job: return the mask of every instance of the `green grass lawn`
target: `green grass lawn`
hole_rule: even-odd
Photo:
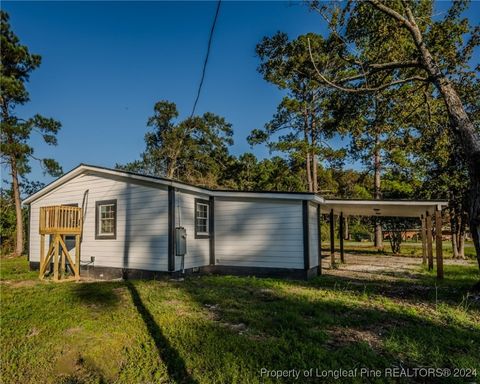
[[[270,279],[208,276],[188,278],[184,281],[131,281],[67,283],[40,282],[28,269],[27,260],[23,259],[1,259],[1,381],[5,383],[196,383],[303,382],[307,379],[276,379],[260,376],[261,369],[333,369],[411,367],[473,368],[480,377],[480,298],[467,291],[480,278],[476,266],[446,266],[446,280],[437,285],[433,274],[419,270],[412,281],[350,281],[326,275],[307,282]],[[364,382],[368,379],[356,377],[322,382]],[[480,379],[449,378],[449,382],[472,382]],[[367,382],[385,382],[384,378],[370,378]],[[389,379],[394,382],[411,380]]]
[[[384,245],[384,249],[380,251],[373,245],[373,242],[344,241],[345,252],[363,254],[383,254],[392,255],[391,248],[388,240],[384,240],[383,245]],[[422,255],[422,243],[409,240],[410,241],[402,242],[400,253],[401,256],[413,256],[417,257]],[[465,257],[468,259],[475,259],[476,256],[473,242],[465,242]],[[443,241],[442,246],[444,258],[451,258],[453,254],[451,241]],[[329,240],[322,243],[326,251],[329,246]],[[339,249],[339,240],[336,238],[335,243],[336,248]],[[435,254],[435,243],[433,243],[433,251]]]

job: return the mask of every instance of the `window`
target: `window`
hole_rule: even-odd
[[[117,200],[110,200],[106,201],[97,201],[96,204],[96,239],[116,239]]]
[[[195,199],[195,238],[209,238],[209,223],[210,215],[209,208],[210,210],[210,205],[208,200]]]

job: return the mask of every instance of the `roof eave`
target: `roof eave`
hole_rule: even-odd
[[[99,167],[83,164],[81,164],[35,193],[24,199],[22,203],[27,205],[52,191],[66,182],[82,174],[90,172],[91,173],[103,174],[141,181],[153,184],[157,184],[167,186],[171,186],[178,189],[203,194],[209,196],[219,197],[252,198],[267,198],[293,200],[308,200],[320,204],[324,203],[324,199],[320,196],[314,194],[302,193],[263,192],[221,191],[211,190],[207,188],[199,187],[194,186],[172,180],[136,174],[119,170],[115,170],[103,167]]]

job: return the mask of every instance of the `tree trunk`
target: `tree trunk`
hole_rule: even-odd
[[[308,188],[308,192],[313,192],[313,185],[311,167],[311,161],[309,139],[309,129],[308,112],[307,108],[305,108],[304,113],[304,143],[306,147],[306,168],[307,178]]]
[[[315,109],[314,105],[311,113],[311,125],[310,129],[311,133],[312,149],[312,182],[313,192],[316,193],[318,192],[318,169],[316,149],[317,149],[317,129],[315,119]],[[315,102],[315,96],[313,99],[313,105]]]
[[[460,216],[460,222],[458,234],[457,238],[458,252],[458,256],[463,259],[465,259],[465,254],[464,250],[466,233],[466,217],[464,213]]]
[[[443,97],[448,110],[451,124],[454,129],[454,133],[457,139],[457,142],[462,143],[464,152],[468,163],[470,182],[470,194],[469,198],[470,202],[469,213],[470,228],[473,237],[478,263],[480,268],[480,136],[469,119],[457,94],[447,79],[438,80],[438,87]]]
[[[458,243],[458,257],[462,259],[465,259],[465,233],[464,233],[460,235]]]
[[[311,164],[310,153],[311,152],[307,151],[306,158],[306,169],[308,186],[308,190],[309,192],[313,192],[313,188],[311,170]]]
[[[478,263],[480,269],[480,136],[469,119],[457,94],[448,79],[444,78],[434,81],[443,97],[448,111],[451,124],[458,143],[463,144],[463,151],[467,160],[470,180],[469,207],[469,216],[470,228],[474,242]]]
[[[167,173],[166,177],[170,179],[173,179],[174,177],[174,172],[175,168],[173,166],[169,165],[167,168]]]
[[[475,247],[476,251],[477,261],[480,269],[480,180],[472,180],[472,184],[470,194],[470,209],[469,213],[470,217],[470,229]],[[469,172],[475,175],[480,172],[480,165],[479,163],[476,171],[472,170]],[[479,179],[480,177],[478,174],[477,176]]]
[[[374,161],[374,198],[377,200],[381,199],[381,163],[380,146],[379,148],[380,141],[379,136],[377,133],[375,138]],[[383,240],[382,225],[377,217],[375,220],[374,245],[377,248],[383,248]]]
[[[420,52],[423,64],[432,79],[433,83],[440,93],[445,103],[448,113],[451,126],[457,142],[461,145],[466,158],[468,162],[470,181],[470,205],[469,214],[470,228],[475,246],[478,264],[480,269],[480,135],[472,122],[469,118],[458,95],[450,81],[441,71],[423,40],[423,37],[410,9],[406,8],[410,25],[407,26],[411,33],[417,47]]]
[[[450,210],[450,215],[451,235],[453,258],[456,259],[459,257],[458,252],[458,241],[457,230],[458,226],[456,224],[456,220],[454,217],[455,213],[454,210]]]
[[[16,160],[12,159],[10,163],[11,169],[12,182],[14,198],[15,205],[16,219],[16,235],[15,256],[22,256],[24,249],[24,237],[23,218],[21,205],[20,192],[20,188],[18,180],[18,174]]]
[[[451,239],[452,243],[452,251],[453,253],[452,258],[455,259],[459,258],[457,242],[457,238],[456,234],[452,233]]]

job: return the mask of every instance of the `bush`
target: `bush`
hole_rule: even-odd
[[[350,233],[352,240],[357,241],[367,240],[371,241],[372,239],[372,232],[368,226],[364,224],[358,223],[352,223],[350,227]]]

